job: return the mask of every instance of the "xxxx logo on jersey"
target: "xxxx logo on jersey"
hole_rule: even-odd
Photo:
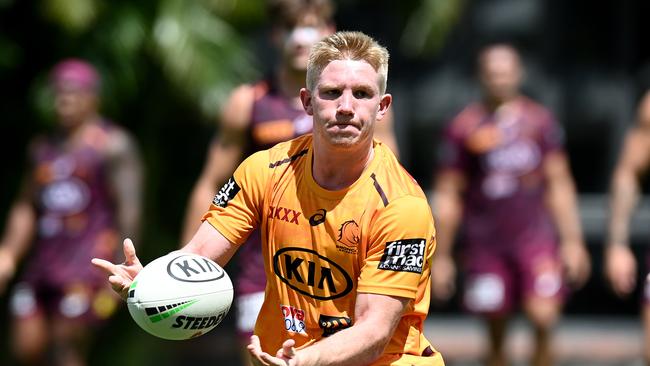
[[[284,221],[290,223],[297,225],[300,224],[298,220],[301,215],[301,212],[288,208],[280,207],[276,207],[270,206],[267,217],[268,219]]]

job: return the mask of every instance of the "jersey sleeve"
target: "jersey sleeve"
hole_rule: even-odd
[[[203,220],[207,221],[214,227],[227,239],[236,244],[242,244],[254,228],[258,227],[260,223],[264,192],[269,175],[268,171],[269,155],[268,151],[264,150],[254,154],[242,162],[233,175],[217,193],[214,198],[208,212],[203,216]]]
[[[564,147],[564,143],[565,135],[563,128],[551,113],[548,111],[541,131],[541,147],[543,154],[547,154],[551,152],[563,151]]]
[[[372,225],[365,262],[362,266],[358,283],[357,292],[381,294],[409,298],[415,298],[422,276],[428,275],[428,270],[435,246],[435,231],[429,206],[425,198],[410,196],[406,196],[393,201],[378,213]]]

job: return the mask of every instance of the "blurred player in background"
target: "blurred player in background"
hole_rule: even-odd
[[[465,279],[463,303],[467,310],[486,319],[490,338],[488,366],[507,365],[504,344],[507,318],[521,301],[525,313],[535,329],[535,346],[532,365],[551,365],[550,333],[561,311],[564,295],[564,279],[577,286],[585,283],[590,271],[589,259],[583,240],[576,201],[576,194],[567,159],[562,147],[562,131],[548,109],[519,93],[523,70],[518,52],[508,44],[496,44],[484,48],[479,55],[478,70],[484,94],[483,100],[469,105],[453,120],[447,130],[441,151],[441,162],[435,183],[433,199],[433,211],[438,220],[438,250],[432,264],[432,296],[438,300],[446,300],[453,294],[456,268],[451,255],[457,229],[462,225],[463,231],[462,271]]]
[[[88,348],[98,325],[113,313],[117,299],[103,277],[88,264],[90,258],[98,256],[113,257],[119,247],[119,236],[124,233],[137,234],[140,217],[141,182],[142,168],[133,140],[125,131],[98,114],[100,78],[95,68],[84,60],[68,59],[56,65],[51,73],[51,84],[55,97],[54,103],[58,123],[53,133],[35,138],[29,147],[29,169],[21,191],[9,212],[4,234],[0,239],[0,295],[4,291],[25,256],[24,270],[11,294],[10,305],[12,319],[11,349],[20,364],[85,365]]]
[[[191,194],[185,219],[182,242],[187,243],[201,223],[201,218],[219,187],[225,183],[244,156],[312,131],[312,117],[305,113],[299,97],[299,91],[305,84],[307,63],[311,46],[324,37],[334,32],[333,14],[334,6],[330,0],[269,0],[268,14],[273,23],[271,34],[273,44],[280,56],[273,74],[254,85],[243,85],[234,90],[220,117],[219,134],[211,146],[205,166]],[[237,318],[237,329],[243,345],[248,344],[260,308],[263,301],[266,282],[262,257],[260,233],[255,231],[239,253],[239,275],[235,278]],[[396,152],[396,144],[392,129],[392,120],[390,114],[377,128],[376,137]]]
[[[609,233],[609,238],[605,256],[605,271],[615,293],[622,297],[629,295],[636,289],[637,272],[637,265],[634,255],[629,246],[630,234],[630,223],[636,205],[639,201],[641,194],[641,177],[650,169],[650,91],[642,99],[638,109],[636,125],[627,134],[618,164],[615,169],[611,185]],[[646,280],[644,292],[643,320],[645,335],[644,357],[647,365],[650,365],[650,283]],[[647,268],[650,268],[650,254],[646,262]]]
[[[429,304],[431,258],[435,249],[435,231],[430,209],[423,191],[402,167],[390,149],[374,138],[374,126],[383,121],[393,98],[386,91],[389,51],[361,32],[339,32],[324,38],[313,47],[309,59],[306,87],[299,90],[305,112],[313,117],[313,132],[255,153],[243,161],[214,198],[201,226],[182,251],[208,256],[224,267],[256,227],[261,231],[264,271],[268,275],[264,301],[248,348],[255,366],[394,365],[442,366],[445,362],[422,333]],[[119,265],[97,258],[92,262],[106,272],[114,289],[124,297],[135,276],[142,268],[131,242],[127,238],[124,243],[125,262]]]

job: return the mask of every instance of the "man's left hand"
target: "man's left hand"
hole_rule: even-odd
[[[591,269],[590,257],[583,243],[575,242],[571,242],[569,243],[563,243],[561,247],[561,254],[564,265],[567,278],[570,285],[575,288],[580,288],[585,284],[590,275]]]
[[[287,340],[283,343],[282,348],[278,350],[275,357],[272,356],[261,349],[259,338],[255,334],[251,338],[251,342],[247,347],[252,359],[254,366],[297,366],[295,355],[296,355],[295,348],[295,341],[291,339]]]

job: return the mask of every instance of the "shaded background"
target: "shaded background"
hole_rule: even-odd
[[[521,50],[527,71],[524,91],[552,108],[565,129],[570,160],[580,195],[581,213],[595,268],[589,284],[570,298],[566,311],[569,315],[618,316],[637,319],[640,291],[628,300],[617,300],[603,283],[602,261],[608,181],[626,128],[632,123],[638,99],[650,84],[650,29],[643,24],[650,11],[650,2],[642,0],[595,1],[581,0],[436,0],[408,1],[370,0],[338,0],[336,18],[339,30],[361,30],[380,40],[391,52],[389,91],[393,94],[401,161],[425,189],[430,187],[440,129],[466,103],[478,97],[479,90],[474,78],[474,59],[479,47],[490,41],[511,41]],[[139,144],[146,164],[145,215],[139,253],[144,263],[176,247],[187,197],[202,166],[208,143],[216,132],[214,119],[229,91],[238,83],[255,80],[271,70],[266,34],[264,0],[139,0],[38,0],[32,1],[0,0],[0,155],[3,159],[0,186],[0,220],[2,224],[23,173],[26,145],[32,137],[54,125],[46,83],[48,69],[63,57],[85,57],[98,66],[104,78],[102,112],[131,131]],[[231,335],[233,316],[208,337],[182,343],[160,341],[135,328],[124,308],[101,336],[90,364],[181,364],[188,359],[214,360],[217,354],[236,354],[236,340]],[[633,228],[633,246],[640,260],[650,237],[650,206],[642,205]],[[7,362],[7,300],[0,297],[0,364]],[[432,315],[458,314],[458,297],[449,304],[432,310]]]

